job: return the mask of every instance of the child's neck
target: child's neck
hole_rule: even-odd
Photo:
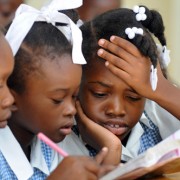
[[[11,119],[10,119],[8,123],[9,126],[12,132],[16,139],[19,143],[26,156],[28,159],[29,161],[30,159],[31,147],[32,141],[34,137],[34,134],[31,133],[21,127],[15,122]]]

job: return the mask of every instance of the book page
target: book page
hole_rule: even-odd
[[[144,153],[126,163],[122,166],[118,166],[118,167],[101,178],[101,180],[123,179],[135,179],[155,170],[161,167],[165,168],[163,166],[168,164],[168,168],[170,165],[167,163],[172,162],[172,168],[170,169],[174,169],[175,172],[177,172],[177,169],[174,163],[174,159],[178,159],[178,163],[177,167],[178,167],[180,171],[180,163],[179,159],[180,155],[180,131],[177,131],[177,132],[155,146],[149,149]],[[166,170],[168,169],[161,169],[161,171],[157,171],[157,172],[162,173],[171,173]],[[170,172],[172,173],[173,171]]]

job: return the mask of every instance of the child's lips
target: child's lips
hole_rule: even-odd
[[[118,136],[119,136],[126,133],[128,131],[128,127],[126,125],[112,124],[104,124],[104,127],[110,131],[114,134]]]
[[[61,134],[65,136],[71,133],[72,129],[71,131],[71,128],[60,128],[59,130]]]
[[[60,133],[65,136],[71,133],[72,129],[71,129],[73,125],[73,123],[70,123],[64,126],[59,129]]]
[[[9,111],[5,111],[7,112],[3,114],[5,115],[1,115],[3,116],[0,118],[4,120],[0,121],[0,128],[2,128],[6,127],[7,123],[7,121],[11,116],[11,111],[7,110]]]

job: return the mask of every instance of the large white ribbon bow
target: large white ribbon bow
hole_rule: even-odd
[[[12,49],[13,53],[14,57],[15,56],[21,45],[24,39],[30,30],[34,23],[38,21],[50,23],[61,31],[72,44],[72,57],[73,63],[78,64],[86,64],[86,62],[83,55],[81,50],[82,42],[82,34],[80,30],[77,26],[69,17],[62,13],[58,12],[60,10],[73,9],[78,7],[82,5],[82,0],[52,0],[49,4],[41,8],[41,10],[38,10],[30,6],[23,4],[20,5],[15,14],[15,17],[6,35],[6,39],[7,39]],[[62,26],[56,26],[56,23],[64,23],[68,25],[66,27]]]

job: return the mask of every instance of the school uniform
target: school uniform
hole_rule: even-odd
[[[56,168],[51,166],[52,159],[54,155],[50,147],[45,144],[36,138],[34,140],[31,148],[30,163],[29,161],[25,155],[20,145],[16,139],[8,126],[6,128],[0,129],[0,179],[5,180],[5,179],[22,180],[44,180],[50,173],[50,171],[54,170],[51,168]]]
[[[85,145],[80,136],[77,136],[72,130],[71,134],[67,135],[63,141],[59,143],[58,142],[58,146],[68,153],[68,154],[72,155],[76,155],[77,156],[82,155],[89,156],[89,152],[87,148],[86,149]],[[61,162],[63,158],[60,154],[59,158],[59,162]]]
[[[135,125],[133,129],[132,129],[127,142],[126,144],[127,145],[122,147],[122,156],[121,158],[123,162],[126,162],[136,157],[141,153],[145,151],[149,148],[155,145],[179,129],[180,129],[180,121],[158,105],[158,104],[150,100],[146,100],[145,108],[144,112],[141,117],[139,122]],[[76,126],[74,126],[73,130],[75,131],[70,135],[66,137],[62,144],[65,144],[64,146],[62,145],[61,146],[64,150],[69,152],[69,154],[74,155],[87,155],[87,149],[89,152],[88,156],[95,156],[98,152],[93,148],[83,142]]]
[[[138,156],[140,148],[142,144],[141,139],[145,131],[144,130],[144,125],[150,129],[157,128],[159,132],[159,142],[161,137],[161,141],[162,140],[166,138],[173,133],[179,129],[180,129],[180,121],[172,115],[167,111],[161,107],[156,103],[154,101],[148,100],[147,99],[145,106],[145,110],[140,119],[140,120],[135,126],[132,130],[125,147],[123,145],[122,150],[122,160],[127,161]],[[150,142],[152,135],[151,137],[147,136],[147,141],[145,142]],[[155,127],[152,128],[150,122],[152,121],[155,126]],[[156,142],[154,145],[158,143],[158,138]],[[150,148],[150,146],[146,148],[146,149]]]

